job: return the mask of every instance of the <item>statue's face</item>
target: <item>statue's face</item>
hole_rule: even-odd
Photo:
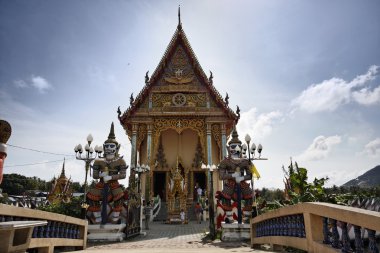
[[[104,153],[107,159],[112,159],[116,156],[117,150],[117,145],[114,143],[106,143],[102,146],[104,146]]]
[[[241,147],[239,145],[235,144],[231,144],[229,147],[230,154],[232,158],[240,158],[241,151]]]

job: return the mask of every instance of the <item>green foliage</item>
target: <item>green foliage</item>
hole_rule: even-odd
[[[312,183],[308,183],[308,172],[306,168],[298,167],[298,165],[295,161],[293,168],[293,163],[291,162],[288,172],[288,176],[290,187],[287,189],[289,197],[289,204],[294,204],[302,202],[307,202],[326,201],[326,193],[324,187],[325,183],[329,177],[317,179],[316,177]]]
[[[285,200],[284,193],[284,191],[280,189],[270,189],[263,187],[259,192],[259,196],[261,199],[265,199],[267,201],[273,201],[278,200],[276,201],[281,201]]]
[[[20,195],[24,194],[27,190],[34,190],[47,191],[47,182],[36,177],[26,177],[22,175],[16,174],[4,174],[4,176],[3,181],[1,186],[3,190],[3,192],[7,193],[10,195]]]
[[[1,188],[3,189],[3,193],[7,193],[9,195],[22,195],[28,191],[28,195],[33,195],[30,191],[38,190],[44,192],[48,192],[51,190],[52,184],[54,180],[48,181],[42,180],[36,177],[27,177],[22,175],[16,174],[4,174],[3,183],[2,181]],[[83,185],[77,182],[73,182],[71,186],[74,192],[84,192]]]
[[[291,205],[303,202],[324,202],[348,206],[355,200],[359,198],[360,199],[380,197],[380,187],[364,188],[355,186],[349,187],[339,187],[334,185],[333,187],[329,188],[324,187],[328,177],[318,179],[317,177],[310,184],[308,181],[308,172],[306,168],[298,167],[299,164],[291,162],[287,170],[284,169],[285,176],[287,180],[286,185],[285,193],[279,189],[275,190],[270,190],[263,188],[258,199],[258,204],[260,213],[263,213],[269,210],[277,209],[289,205]],[[284,198],[286,192],[287,198]]]
[[[81,205],[83,201],[83,197],[73,197],[70,203],[64,203],[62,202],[58,204],[50,204],[43,206],[38,207],[37,209],[50,212],[57,213],[61,214],[78,218],[82,218],[81,209]]]

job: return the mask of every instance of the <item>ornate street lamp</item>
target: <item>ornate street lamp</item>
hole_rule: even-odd
[[[253,165],[252,161],[255,160],[269,160],[266,158],[262,158],[261,155],[263,148],[261,144],[258,144],[257,148],[254,142],[250,147],[251,138],[249,134],[246,134],[245,138],[245,142],[247,142],[242,145],[242,153],[243,157],[247,158],[246,154],[248,149],[248,158],[250,165]],[[256,195],[254,191],[254,175],[252,175],[251,183],[252,187],[252,199],[253,203],[252,214],[252,218],[257,216],[258,215],[257,211],[256,200]],[[256,148],[257,150],[258,156],[256,156]]]
[[[85,172],[84,193],[84,201],[82,207],[86,209],[87,205],[86,203],[87,185],[87,178],[88,172],[90,168],[91,163],[98,157],[100,157],[101,153],[103,152],[103,148],[102,146],[98,146],[96,145],[94,150],[91,146],[91,144],[93,140],[93,138],[91,134],[90,133],[87,137],[87,143],[84,148],[84,154],[81,153],[83,153],[83,149],[81,144],[76,145],[74,149],[74,150],[76,154],[76,158],[77,160],[81,160],[85,162]],[[95,150],[95,155],[94,153]]]
[[[214,213],[214,208],[213,183],[213,171],[217,169],[217,167],[215,164],[209,165],[209,163],[206,167],[206,165],[202,163],[201,168],[208,171],[209,174],[208,175],[210,183],[209,198],[208,196],[209,202],[209,222],[210,236],[213,240],[215,237],[215,232]]]
[[[141,176],[142,174],[150,171],[150,167],[147,165],[142,164],[141,167],[139,163],[137,163],[136,167],[131,166],[133,167],[131,169],[135,171],[136,174],[137,172],[138,186],[138,192],[140,195],[141,198]],[[148,204],[146,200],[146,206],[144,207],[145,219],[145,227],[148,231],[149,227],[150,211],[150,207],[148,207]],[[140,229],[142,229],[142,211],[143,211],[141,207],[142,205],[140,207]]]
[[[131,169],[135,171],[137,173],[138,177],[138,190],[139,194],[141,190],[141,175],[146,172],[150,171],[150,167],[147,165],[142,164],[140,167],[140,164],[137,164],[136,167],[131,166],[133,167]]]

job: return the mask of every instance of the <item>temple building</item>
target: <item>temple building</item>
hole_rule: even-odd
[[[68,179],[65,174],[65,162],[64,160],[62,167],[61,173],[59,177],[57,178],[54,177],[52,181],[52,188],[47,197],[49,203],[54,204],[58,204],[62,202],[67,203],[71,201],[72,194],[72,190],[71,186],[72,182],[71,179]]]
[[[190,45],[182,26],[179,12],[179,20],[177,28],[158,66],[150,77],[147,72],[145,78],[145,85],[135,98],[131,95],[129,108],[124,112],[118,111],[120,123],[126,131],[132,144],[131,157],[131,169],[130,183],[135,177],[133,169],[138,164],[146,164],[150,166],[150,171],[142,175],[141,190],[145,199],[149,199],[160,194],[162,200],[167,202],[169,213],[172,205],[182,208],[193,203],[197,196],[196,188],[199,187],[209,192],[209,172],[201,168],[202,163],[216,166],[226,155],[226,138],[230,133],[240,116],[228,107],[228,96],[223,99],[213,84],[213,74],[206,75]],[[212,174],[214,193],[222,188],[217,172]]]

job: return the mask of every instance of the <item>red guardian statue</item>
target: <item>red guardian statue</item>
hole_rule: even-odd
[[[126,178],[126,171],[128,167],[125,162],[122,156],[119,156],[118,152],[121,145],[116,140],[113,123],[112,123],[108,139],[103,143],[104,157],[96,159],[93,166],[93,178],[99,180],[95,187],[91,188],[87,194],[88,206],[87,216],[93,224],[119,223],[124,202],[124,192],[118,181],[119,180]]]
[[[240,224],[243,222],[248,223],[251,216],[252,204],[252,190],[250,186],[246,181],[252,179],[252,173],[250,169],[250,160],[242,157],[242,142],[239,140],[235,125],[232,134],[232,138],[229,142],[227,147],[229,156],[222,160],[218,167],[219,167],[219,176],[222,181],[223,179],[223,190],[217,193],[218,207],[224,210],[224,215],[220,216],[225,218],[225,223],[232,223],[237,221]],[[233,211],[233,207],[237,205],[237,220],[234,218]]]

